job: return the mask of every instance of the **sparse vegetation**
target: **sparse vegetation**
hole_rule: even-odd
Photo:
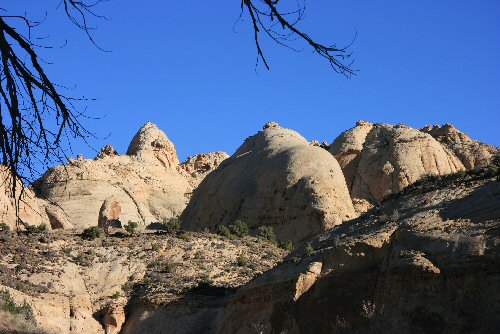
[[[33,312],[31,306],[24,301],[22,305],[17,305],[11,295],[9,291],[3,289],[0,293],[0,309],[9,313],[14,314],[18,314],[22,315],[27,319],[33,319]]]
[[[26,227],[26,231],[30,234],[44,233],[48,231],[47,225],[43,224],[39,225],[29,225]]]
[[[179,231],[181,227],[181,221],[178,217],[174,217],[167,220],[162,223],[163,227],[166,232],[167,233],[171,234],[175,233]]]
[[[248,235],[249,231],[249,229],[247,225],[244,221],[240,220],[236,220],[235,222],[230,225],[229,226],[229,232],[237,237],[242,238]]]
[[[3,223],[0,223],[0,233],[3,233],[10,232],[10,228],[7,224]]]
[[[289,252],[293,250],[293,244],[291,240],[287,240],[283,242],[281,242],[279,243],[279,247]]]
[[[218,234],[225,237],[231,237],[231,233],[228,227],[227,227],[223,225],[219,225],[218,227],[217,234]]]
[[[93,227],[86,228],[83,230],[82,237],[83,239],[92,240],[99,238],[100,238],[103,236],[104,232],[102,229],[96,226],[91,226]]]
[[[306,247],[305,250],[306,256],[311,256],[314,252],[315,251],[311,243],[309,242]]]
[[[270,242],[270,243],[275,244],[277,243],[276,237],[274,233],[274,230],[272,226],[262,226],[258,228],[258,232],[259,238],[260,240]]]
[[[190,240],[189,233],[187,231],[183,230],[178,233],[178,238],[185,241],[189,241]]]
[[[198,288],[203,288],[201,289],[207,288],[211,288],[213,285],[213,280],[209,277],[208,273],[207,275],[204,275],[198,283]]]
[[[112,299],[117,299],[121,297],[120,291],[119,293],[118,291],[116,292],[112,295],[109,297]]]
[[[124,226],[125,230],[131,235],[134,235],[137,231],[137,229],[139,225],[138,223],[133,221],[129,220],[127,224],[127,225]]]
[[[240,267],[244,267],[248,265],[248,259],[242,255],[240,255],[239,257],[238,255],[237,261],[237,265]]]

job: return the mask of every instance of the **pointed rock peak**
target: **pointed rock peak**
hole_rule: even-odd
[[[140,156],[144,158],[150,158],[155,157],[167,167],[177,166],[179,162],[174,144],[170,140],[163,131],[159,129],[157,125],[151,122],[147,122],[137,133],[132,140],[127,151],[127,155],[136,156]]]

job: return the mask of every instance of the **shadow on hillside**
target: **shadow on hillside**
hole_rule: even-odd
[[[440,213],[441,217],[444,219],[451,219],[455,220],[460,219],[467,219],[474,223],[483,223],[490,220],[496,219],[500,219],[500,182],[492,182],[479,187],[465,197],[448,202]]]

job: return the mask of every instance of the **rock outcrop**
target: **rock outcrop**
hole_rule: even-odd
[[[107,232],[108,232],[109,228],[112,224],[114,222],[119,220],[121,212],[121,207],[118,201],[115,197],[111,196],[106,199],[103,203],[100,209],[99,213],[98,222],[97,226]]]
[[[326,150],[311,145],[295,131],[283,128],[275,123],[267,123],[263,130],[248,138],[231,157],[223,161],[216,170],[208,175],[194,192],[192,198],[181,217],[184,229],[199,230],[209,229],[215,231],[218,225],[228,225],[238,219],[243,220],[252,229],[271,224],[279,239],[297,242],[330,228],[354,217],[354,211],[341,170],[336,160]]]
[[[203,153],[188,157],[180,166],[180,169],[186,173],[188,180],[194,187],[198,186],[201,181],[212,171],[216,169],[223,161],[229,157],[228,153],[222,152],[211,152],[207,153]]]
[[[468,175],[464,180],[460,175],[413,186],[357,219],[344,223],[302,245],[279,265],[238,290],[219,314],[215,333],[377,333],[494,333],[499,328],[500,288],[498,273],[500,266],[500,186],[497,166],[492,176]]]
[[[500,154],[500,150],[495,147],[472,139],[466,134],[460,131],[451,124],[446,124],[441,126],[437,125],[423,127],[421,131],[428,133],[451,150],[462,162],[466,169],[470,170],[479,167],[488,165],[496,155]]]
[[[27,186],[23,186],[22,181],[16,179],[16,195],[13,194],[13,189],[14,181],[10,173],[5,167],[0,165],[0,223],[4,223],[12,229],[16,228],[16,214],[14,197],[18,198],[19,202],[19,217],[21,221],[28,225],[39,225],[44,224],[50,226],[48,218],[45,212],[44,206],[49,204],[36,197],[32,190]]]
[[[182,175],[176,170],[178,159],[173,144],[168,140],[167,136],[152,123],[147,123],[132,140],[128,151],[129,155],[116,155],[111,147],[105,148],[99,158],[83,160],[75,160],[65,165],[56,166],[49,169],[33,186],[41,197],[48,198],[58,204],[64,211],[75,228],[82,229],[96,224],[101,206],[106,198],[114,196],[122,208],[121,220],[125,222],[131,220],[144,226],[154,222],[162,221],[180,215],[187,203],[187,195],[192,192],[192,187]]]
[[[352,198],[365,200],[373,204],[379,203],[386,195],[399,192],[425,175],[443,175],[456,172],[464,169],[462,162],[445,146],[428,134],[404,125],[374,124],[364,121],[359,121],[355,127],[341,134],[332,144],[329,150],[339,162],[345,176],[347,185]]]
[[[158,160],[163,165],[168,168],[174,168],[179,165],[179,160],[174,145],[166,135],[155,124],[148,122],[143,126],[133,138],[127,150],[127,155],[140,157],[150,162],[153,158]]]

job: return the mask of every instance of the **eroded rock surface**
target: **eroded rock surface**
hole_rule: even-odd
[[[275,123],[267,123],[263,130],[248,138],[231,157],[223,161],[216,170],[208,175],[194,192],[191,200],[181,216],[184,228],[199,231],[206,228],[215,232],[218,225],[228,225],[239,219],[244,221],[252,229],[271,224],[279,239],[297,242],[337,225],[343,221],[353,218],[355,214],[340,167],[335,159],[324,149],[310,145],[305,139],[296,132],[289,129],[282,128]]]
[[[180,214],[188,201],[188,194],[192,191],[192,187],[183,176],[179,174],[176,168],[178,161],[173,144],[169,141],[165,134],[152,123],[147,123],[132,140],[128,151],[129,155],[121,155],[113,154],[113,148],[103,150],[111,154],[102,154],[99,158],[73,161],[65,165],[56,166],[49,169],[33,186],[42,197],[51,199],[62,208],[75,228],[82,229],[97,224],[100,207],[106,198],[114,196],[120,204],[122,209],[121,220],[126,223],[130,220],[144,226],[154,222],[163,221]]]
[[[346,182],[352,198],[365,200],[373,204],[380,202],[385,196],[399,191],[426,175],[443,175],[456,172],[464,169],[462,162],[445,146],[428,134],[405,125],[375,124],[360,120],[355,127],[341,134],[332,144],[329,150],[338,160],[346,178]]]
[[[180,166],[180,169],[187,174],[188,181],[193,187],[197,187],[202,180],[212,171],[216,169],[223,161],[229,157],[228,153],[222,152],[211,152],[207,153],[203,153],[188,157]]]
[[[428,133],[450,149],[461,161],[464,165],[466,169],[470,170],[477,167],[481,167],[489,164],[495,156],[499,154],[500,150],[493,146],[471,139],[467,134],[460,131],[451,124],[446,124],[441,126],[437,125],[423,127],[421,131]]]

